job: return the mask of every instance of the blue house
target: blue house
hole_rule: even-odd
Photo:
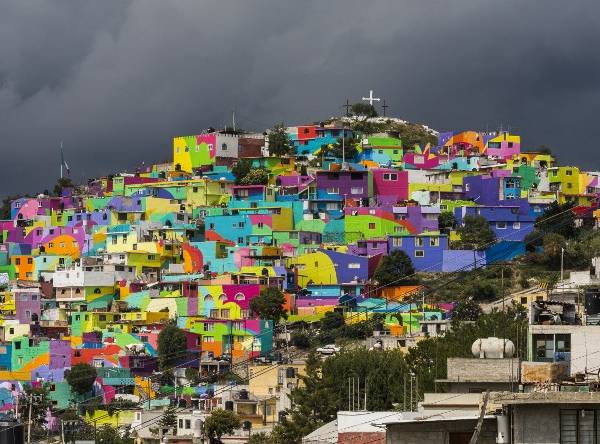
[[[388,240],[388,246],[390,253],[395,250],[401,250],[407,254],[411,260],[416,271],[441,272],[443,268],[444,251],[449,249],[448,235],[428,233],[420,235],[412,235],[390,236]]]
[[[488,221],[498,240],[511,241],[523,241],[526,236],[534,230],[535,217],[531,216],[529,210],[516,205],[517,206],[492,206],[462,207],[455,209],[455,216],[459,224],[462,224],[465,216],[469,215],[474,216],[482,216]]]

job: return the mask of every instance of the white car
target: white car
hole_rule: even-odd
[[[331,355],[336,353],[340,351],[340,348],[333,344],[329,344],[322,347],[316,349],[316,352],[326,355]]]

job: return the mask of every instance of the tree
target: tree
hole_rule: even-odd
[[[232,166],[231,171],[235,177],[235,184],[237,185],[241,184],[241,181],[245,178],[252,168],[252,164],[250,160],[242,158],[237,160],[236,163]]]
[[[466,299],[458,302],[454,307],[451,313],[451,319],[455,319],[461,321],[476,321],[482,313],[481,309],[479,304],[470,299]]]
[[[312,351],[305,362],[305,374],[300,376],[302,383],[299,387],[294,388],[289,395],[292,407],[286,411],[286,418],[279,425],[275,427],[272,434],[275,441],[288,444],[300,443],[302,438],[317,428],[335,418],[337,410],[337,401],[338,395],[323,380],[322,367],[324,362]],[[339,374],[340,380],[342,380],[342,374]]]
[[[201,380],[200,374],[198,369],[191,367],[189,367],[185,369],[185,377],[188,381],[190,384],[195,385],[200,384]]]
[[[276,157],[289,156],[292,152],[293,146],[287,134],[286,129],[282,123],[278,123],[269,131],[268,138],[269,152],[271,156],[278,156]]]
[[[357,156],[358,152],[357,146],[359,142],[356,138],[349,136],[343,139],[341,137],[337,139],[336,143],[326,147],[324,151],[326,155],[334,157],[341,159],[344,158],[347,160],[352,160]]]
[[[280,319],[287,319],[288,315],[284,307],[286,301],[283,293],[277,288],[271,287],[267,287],[262,289],[259,296],[251,300],[250,305],[250,309],[253,314],[261,319],[273,321],[276,325]]]
[[[13,201],[20,198],[22,196],[16,196],[18,195],[13,196],[8,196],[2,199],[2,206],[0,209],[0,220],[7,220],[11,218],[11,205],[12,201]]]
[[[351,109],[353,116],[361,116],[369,118],[377,117],[378,114],[374,106],[366,103],[359,102],[352,105]]]
[[[416,145],[423,147],[429,143],[435,147],[438,143],[438,138],[421,125],[413,123],[394,123],[389,130],[398,132],[398,135],[401,140],[404,147],[412,147]]]
[[[551,233],[556,233],[568,239],[574,238],[579,233],[575,225],[575,214],[571,211],[573,207],[573,203],[568,203],[560,204],[555,201],[553,201],[544,212],[544,213],[537,218],[535,224],[536,229],[544,234]]]
[[[496,239],[496,236],[494,232],[490,227],[489,222],[483,216],[477,215],[466,215],[463,220],[463,225],[458,230],[461,237],[459,244],[463,249],[467,249],[482,250],[489,247]]]
[[[292,333],[290,341],[290,345],[297,347],[299,349],[306,349],[310,348],[311,343],[310,338],[308,334],[303,332],[298,332],[296,333]]]
[[[269,172],[263,168],[255,168],[257,169],[252,169],[238,182],[242,185],[267,185],[269,180]]]
[[[111,427],[108,423],[97,429],[96,436],[96,442],[99,444],[134,444],[134,439],[130,435],[129,427],[123,430]]]
[[[414,276],[415,271],[412,263],[408,255],[401,250],[395,250],[383,258],[373,275],[373,279],[381,286],[399,285],[413,285],[418,283],[418,279]]]
[[[63,177],[58,179],[56,184],[55,185],[53,190],[55,195],[60,197],[62,194],[64,188],[73,188],[74,186],[73,182],[72,181],[69,177]]]
[[[187,338],[185,332],[179,328],[174,323],[170,323],[161,330],[158,336],[158,350],[159,366],[161,370],[171,367],[186,356],[187,348]]]
[[[344,318],[343,313],[337,311],[333,311],[331,312],[327,312],[323,317],[320,322],[322,330],[328,331],[336,329],[341,327],[346,324]]]
[[[79,363],[74,366],[66,373],[65,378],[74,392],[82,396],[90,392],[96,379],[97,375],[96,369],[88,364],[84,363]]]
[[[275,444],[275,442],[272,437],[268,434],[264,432],[259,432],[261,433],[256,433],[251,435],[248,440],[246,444]]]
[[[438,217],[438,225],[440,233],[448,234],[451,230],[455,228],[457,224],[456,218],[452,212],[448,211],[445,211],[440,213]]]
[[[52,404],[49,395],[49,384],[46,383],[42,385],[35,387],[30,384],[24,384],[24,390],[19,395],[19,416],[22,418],[28,418],[29,412],[29,407],[31,403],[32,436],[42,436],[45,432],[45,426],[47,422],[47,414]]]
[[[158,423],[160,428],[164,429],[169,428],[176,429],[177,425],[176,407],[170,404],[165,410],[163,415]]]
[[[211,444],[218,444],[222,442],[220,438],[224,435],[232,434],[234,430],[241,427],[241,422],[239,417],[234,412],[221,409],[212,410],[211,416],[207,417],[204,423],[204,433],[209,439]]]
[[[544,262],[548,265],[555,267],[559,266],[560,264],[562,252],[566,247],[566,239],[561,235],[557,233],[550,233],[543,237]]]
[[[481,301],[487,301],[496,299],[498,295],[498,291],[497,287],[490,282],[486,280],[475,280],[465,285],[464,290],[464,296],[471,299]]]

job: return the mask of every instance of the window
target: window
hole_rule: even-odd
[[[16,342],[15,343],[15,349],[17,350],[21,349],[21,343],[22,342],[18,341]]]
[[[214,324],[212,323],[204,323],[203,328],[204,331],[213,331],[214,329]]]
[[[242,237],[238,237],[238,244],[243,244],[244,242],[244,238]]]
[[[224,151],[228,150],[226,149],[228,148],[226,143],[222,143],[222,150]]]
[[[183,429],[184,428],[183,425],[183,419],[180,418],[178,421],[179,427],[179,429]]]
[[[351,194],[363,194],[364,190],[363,187],[352,187],[351,190]]]
[[[185,419],[185,429],[190,429],[191,427],[191,420],[189,419]]]
[[[439,238],[437,237],[431,237],[430,240],[430,246],[433,247],[438,247],[439,245]]]
[[[414,255],[416,257],[417,257],[421,258],[425,256],[424,250],[415,250]]]
[[[204,336],[203,338],[203,342],[208,343],[213,343],[214,341],[214,337],[208,336]]]
[[[520,229],[520,222],[513,222],[512,224],[512,228],[515,229]]]
[[[112,236],[112,245],[116,245],[118,241],[116,236]]]
[[[338,209],[338,203],[334,202],[331,202],[326,204],[326,210],[331,211],[339,210]]]
[[[368,227],[371,231],[372,230],[376,229],[376,224],[374,223],[369,223]]]
[[[415,236],[414,241],[416,247],[420,247],[424,246],[424,238],[420,237],[416,237]]]
[[[241,221],[238,223],[238,227],[240,228],[244,228],[245,226],[245,222]]]
[[[248,197],[249,195],[249,191],[246,189],[239,189],[235,191],[237,191],[237,195],[240,197]]]
[[[600,430],[595,426],[600,418],[600,410],[586,409],[560,409],[560,442],[566,444],[589,443],[591,444],[600,442]]]
[[[257,228],[262,228],[264,227],[264,223],[262,222],[258,222],[257,226],[259,227]]]
[[[360,263],[349,263],[348,266],[349,269],[360,269],[361,267]]]
[[[353,180],[362,180],[363,176],[361,173],[356,173],[354,172],[350,174],[350,179]]]
[[[465,187],[465,191],[470,191],[470,184],[468,183],[466,183],[464,189]]]
[[[392,238],[392,245],[395,247],[401,247],[402,245],[402,238],[397,237],[393,237],[395,238]]]
[[[337,187],[328,187],[326,191],[327,191],[328,194],[339,194],[339,188]]]
[[[572,176],[572,170],[566,170],[565,172],[566,176]]]
[[[235,296],[235,300],[237,301],[241,301],[245,300],[245,296],[241,293],[237,293]]]

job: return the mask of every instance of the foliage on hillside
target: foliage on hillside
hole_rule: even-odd
[[[446,361],[448,357],[471,357],[471,345],[476,339],[490,336],[505,337],[513,341],[517,349],[517,355],[523,357],[526,352],[527,320],[523,308],[511,307],[506,313],[496,312],[479,316],[474,322],[466,323],[454,321],[452,330],[443,337],[424,339],[406,353],[396,350],[369,350],[362,348],[347,350],[322,361],[315,354],[311,354],[307,361],[306,375],[302,377],[303,385],[293,390],[290,397],[293,407],[287,411],[286,420],[277,425],[269,437],[261,436],[261,442],[274,444],[299,443],[302,437],[335,418],[337,411],[348,409],[349,395],[348,381],[352,378],[361,380],[360,396],[355,396],[355,407],[359,398],[363,409],[365,386],[367,391],[367,410],[410,409],[409,398],[410,374],[414,374],[414,399],[422,399],[423,392],[443,391],[443,386],[435,386],[435,379],[444,379],[447,375]]]

